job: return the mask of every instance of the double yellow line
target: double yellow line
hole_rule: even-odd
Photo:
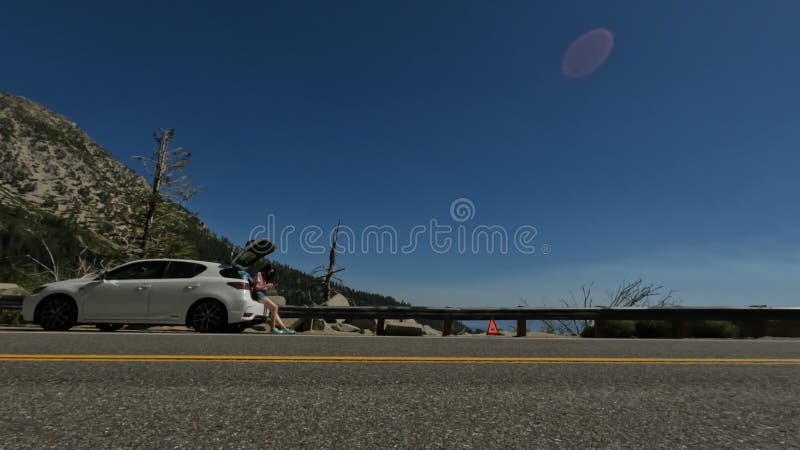
[[[68,361],[91,362],[247,362],[270,363],[393,363],[416,364],[630,364],[738,365],[800,365],[800,358],[636,358],[614,357],[454,357],[432,356],[302,356],[280,355],[178,355],[132,354],[127,355],[101,354],[0,354],[0,361]]]

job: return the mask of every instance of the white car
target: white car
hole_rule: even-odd
[[[262,304],[252,299],[247,274],[242,268],[275,250],[271,242],[263,240],[250,245],[230,264],[174,259],[153,259],[133,261],[93,277],[55,282],[41,286],[23,300],[22,310],[24,320],[37,323],[47,330],[66,330],[77,324],[93,324],[105,331],[114,331],[126,324],[169,325],[187,325],[201,332],[230,331],[242,331],[248,326],[265,321],[267,312]]]

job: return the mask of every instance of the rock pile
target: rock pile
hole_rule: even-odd
[[[371,335],[378,334],[377,321],[373,319],[327,319],[323,317],[311,319],[301,318],[283,319],[284,323],[289,327],[301,332],[309,331],[316,332],[359,334]],[[384,324],[383,335],[406,336],[441,336],[441,332],[427,325],[423,325],[412,319],[403,320],[385,320]],[[337,294],[329,299],[323,306],[338,307],[351,307],[349,300],[341,294]],[[253,330],[262,332],[271,330],[267,324],[254,326]],[[280,305],[285,305],[285,299],[281,297],[268,297]]]

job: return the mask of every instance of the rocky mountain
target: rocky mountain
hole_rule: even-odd
[[[42,211],[49,212],[59,217],[68,218],[113,241],[133,231],[119,228],[119,224],[126,224],[130,205],[124,200],[134,193],[146,192],[147,182],[128,167],[114,158],[108,151],[91,140],[76,124],[36,103],[18,96],[0,93],[0,199],[4,203],[18,203],[22,201]]]
[[[29,289],[54,277],[37,262],[57,262],[61,278],[78,275],[85,265],[114,262],[118,264],[132,258],[124,251],[140,232],[133,199],[148,195],[149,189],[147,181],[96,143],[73,122],[35,102],[12,94],[0,93],[0,282],[13,282]],[[175,204],[170,204],[169,228],[175,230],[183,245],[179,246],[181,254],[169,253],[160,256],[194,258],[213,261],[225,261],[236,246],[208,230],[194,214]],[[304,304],[319,300],[319,281],[306,273],[280,264],[276,280],[289,304]],[[337,289],[357,305],[397,305],[402,303],[393,298],[338,285]]]
[[[115,259],[126,256],[126,251],[141,233],[141,220],[134,210],[149,193],[148,182],[133,170],[113,157],[110,152],[93,141],[75,123],[35,102],[15,95],[0,93],[0,201],[8,216],[35,215],[28,221],[45,222],[44,216],[52,216],[79,230],[82,235],[81,242],[96,254]],[[183,243],[181,253],[168,256],[201,257],[212,259],[226,259],[230,253],[232,245],[206,229],[194,215],[178,205],[168,204],[170,228],[177,230]],[[20,209],[16,213],[8,212],[9,208]]]
[[[113,157],[110,152],[96,143],[72,121],[31,100],[0,92],[0,253],[0,281],[19,281],[24,285],[27,280],[1,278],[24,277],[43,268],[36,261],[56,260],[61,267],[63,276],[76,275],[78,264],[89,265],[86,258],[107,263],[117,263],[130,259],[135,240],[141,235],[141,201],[149,195],[148,182],[133,170]],[[153,256],[188,257],[222,261],[229,257],[233,245],[209,230],[189,211],[173,203],[164,205],[165,226],[174,231],[179,242],[174,253]],[[30,283],[34,283],[38,277],[31,277]]]

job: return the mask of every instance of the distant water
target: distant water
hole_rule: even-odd
[[[489,320],[484,321],[461,321],[467,326],[473,330],[479,329],[485,332],[489,325]],[[511,331],[515,331],[517,323],[515,320],[497,320],[496,323],[501,330]],[[544,322],[536,320],[527,321],[527,330],[538,332],[543,331],[545,326]]]

